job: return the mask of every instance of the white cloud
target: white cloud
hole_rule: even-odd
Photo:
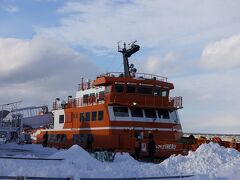
[[[31,40],[9,39],[0,39],[1,50],[0,57],[0,84],[1,82],[0,96],[1,102],[6,102],[18,100],[23,100],[29,104],[34,103],[43,103],[43,104],[51,102],[56,97],[63,97],[65,98],[69,95],[74,95],[77,88],[77,85],[80,81],[81,77],[92,78],[99,72],[99,68],[94,65],[91,61],[79,53],[65,46],[58,42],[40,37],[35,37]]]
[[[179,95],[183,96],[183,104],[184,108],[181,113],[182,120],[183,126],[185,131],[205,132],[214,133],[239,133],[240,125],[239,119],[240,115],[239,109],[240,89],[240,85],[236,83],[240,77],[240,73],[237,69],[225,72],[217,73],[211,73],[201,74],[184,77],[175,78],[173,81],[175,85],[175,95]]]
[[[189,74],[191,68],[195,67],[196,69],[195,62],[193,61],[191,61],[172,51],[169,51],[165,56],[161,57],[157,55],[151,56],[148,57],[146,61],[145,63],[144,61],[145,72],[150,72],[154,74],[157,74],[165,76],[175,76],[184,74],[188,72]]]
[[[240,67],[240,35],[235,35],[235,36],[211,43],[206,46],[203,51],[201,58],[200,64],[205,68],[209,69],[222,70],[236,68]]]
[[[30,62],[30,58],[26,58],[27,54],[26,54],[29,50],[29,48],[30,42],[19,39],[7,38],[1,38],[0,41],[0,76],[3,76],[7,74],[12,71],[16,70],[16,69],[21,67],[28,63],[29,60]]]
[[[9,5],[10,6],[6,6],[5,5],[4,10],[10,13],[15,13],[19,11],[19,8],[17,6]]]
[[[193,0],[187,1],[156,1],[134,0],[122,3],[116,1],[96,0],[94,1],[68,2],[61,8],[58,11],[62,17],[59,26],[41,29],[39,33],[60,39],[72,44],[77,44],[93,50],[113,50],[119,40],[131,41],[137,39],[147,48],[154,48],[167,45],[170,46],[193,44],[197,42],[204,42],[207,40],[213,40],[223,36],[228,36],[240,31],[240,25],[238,21],[240,14],[239,10],[240,2],[231,0],[227,2],[215,0],[211,1],[205,0],[197,2]]]

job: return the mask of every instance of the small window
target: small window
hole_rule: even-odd
[[[130,85],[128,85],[127,88],[126,93],[135,93],[136,91],[136,86]]]
[[[59,123],[64,123],[64,115],[59,115]]]
[[[104,100],[104,91],[100,91],[99,94],[98,100],[101,100],[99,101]]]
[[[160,109],[157,110],[159,118],[164,119],[169,119],[169,114],[168,110]]]
[[[152,88],[150,87],[141,86],[139,87],[138,88],[138,93],[143,94],[152,94]]]
[[[83,122],[84,120],[84,113],[80,113],[80,122]]]
[[[104,115],[103,111],[98,111],[98,120],[103,120]]]
[[[161,91],[160,88],[155,88],[153,91],[153,95],[156,96],[160,96],[161,95]]]
[[[115,87],[115,92],[119,92],[119,93],[124,91],[124,85],[120,85],[116,84]]]
[[[156,113],[155,109],[144,109],[145,115],[147,118],[156,118]]]
[[[90,121],[90,112],[86,112],[86,117],[85,121]]]
[[[132,117],[143,117],[143,112],[141,108],[131,108],[130,111],[131,109],[131,113]]]
[[[55,142],[56,136],[55,134],[50,134],[48,137],[48,141],[51,142]]]
[[[124,117],[128,117],[129,116],[128,112],[128,108],[126,107],[113,107],[114,115],[115,116]]]
[[[84,94],[86,95],[83,95],[83,103],[88,103],[88,99],[89,95],[88,94]]]
[[[66,134],[62,134],[61,137],[61,142],[64,143],[66,142],[67,138]]]
[[[107,86],[105,86],[105,91],[106,93],[110,93],[111,89],[111,86],[109,85]]]
[[[163,90],[162,92],[162,96],[165,97],[167,96],[167,90]]]
[[[77,134],[73,134],[73,144],[78,144],[79,135]]]
[[[61,141],[61,136],[62,135],[58,134],[56,136],[55,142],[58,143]]]
[[[92,113],[92,121],[96,121],[97,119],[97,113],[98,112],[94,111]]]
[[[95,97],[95,93],[90,93],[90,97]]]

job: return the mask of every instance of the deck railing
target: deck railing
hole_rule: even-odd
[[[107,103],[108,104],[117,104],[121,105],[132,106],[134,101],[137,106],[148,107],[153,107],[174,108],[178,108],[176,109],[182,108],[182,97],[173,97],[167,98],[169,97],[153,96],[146,95],[132,94],[125,94],[123,97],[122,93],[106,93],[104,94],[103,94],[99,97],[92,96],[92,97],[83,98],[69,99],[67,103],[62,103],[59,101],[55,101],[53,104],[53,110],[69,108],[74,108],[79,107],[90,106],[94,105]]]
[[[133,77],[132,75],[133,78],[140,79],[152,79],[161,81],[166,82],[167,82],[167,79],[169,78],[165,77],[156,75],[145,73],[135,73]],[[98,77],[123,77],[123,72],[108,72],[110,73],[103,74]]]

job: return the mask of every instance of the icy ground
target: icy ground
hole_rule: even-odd
[[[59,150],[47,148],[42,148],[41,145],[22,145],[8,144],[0,145],[0,156],[29,157],[63,158],[63,161],[26,160],[14,159],[0,159],[0,176],[14,176],[63,177],[73,177],[77,179],[85,177],[103,177],[147,177],[164,176],[187,175],[196,175],[193,177],[184,179],[188,180],[192,179],[197,180],[213,179],[222,180],[235,180],[240,179],[240,152],[230,148],[226,148],[222,147],[217,144],[209,143],[211,144],[204,144],[199,147],[196,152],[190,152],[188,156],[172,156],[160,164],[144,163],[136,161],[126,153],[116,155],[114,162],[101,162],[96,160],[80,147],[76,145],[67,150]]]

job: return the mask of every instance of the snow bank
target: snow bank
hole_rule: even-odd
[[[177,173],[175,172],[180,172],[186,174],[207,174],[211,176],[212,177],[216,177],[220,175],[225,175],[220,173],[224,167],[227,169],[231,163],[235,162],[236,163],[240,162],[240,154],[237,150],[230,148],[225,148],[214,143],[210,143],[208,144],[204,144],[199,147],[195,152],[189,152],[188,156],[172,156],[159,165],[163,167],[168,171],[169,174]],[[239,168],[240,166],[235,166],[237,167],[233,167],[233,169]]]
[[[172,156],[160,164],[144,163],[136,161],[128,153],[116,154],[114,162],[100,162],[95,159],[80,147],[76,145],[67,150],[62,150],[49,157],[52,158],[63,158],[66,160],[60,161],[40,161],[16,160],[0,159],[0,175],[34,176],[66,177],[72,176],[77,179],[80,177],[144,177],[163,176],[186,175],[193,174],[198,176],[186,179],[196,179],[200,180],[205,179],[238,179],[240,176],[240,153],[233,149],[225,148],[213,143],[201,145],[195,152],[189,152],[189,156]]]

